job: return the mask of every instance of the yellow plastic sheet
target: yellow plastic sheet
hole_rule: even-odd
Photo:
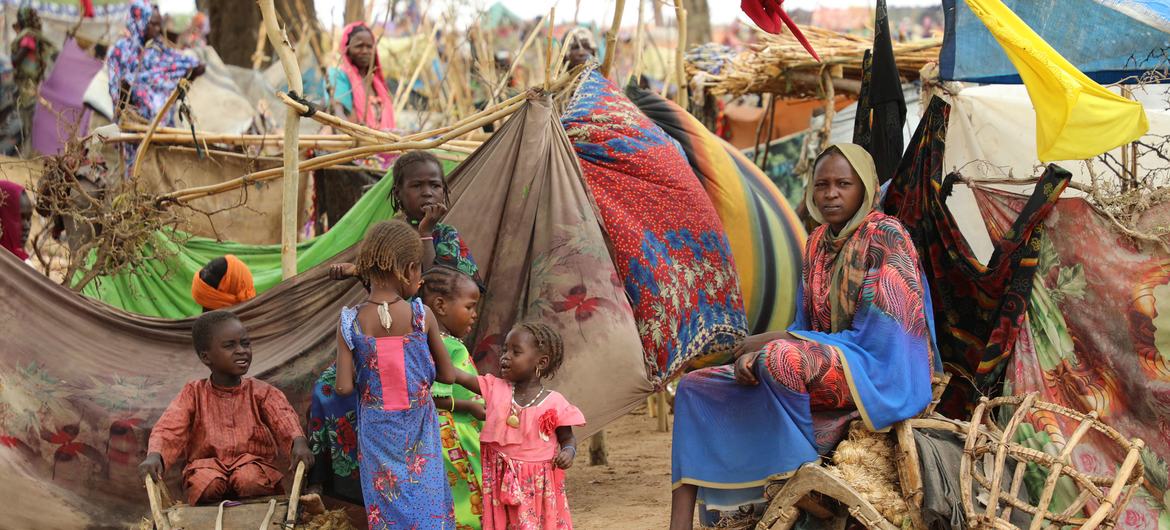
[[[1121,97],[1090,79],[1058,53],[999,0],[965,0],[971,10],[986,26],[1019,72],[1037,114],[1037,148],[1039,160],[1043,162],[1087,159],[1140,138],[1148,129],[1146,114],[1140,103]]]

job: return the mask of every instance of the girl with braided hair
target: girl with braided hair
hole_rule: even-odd
[[[422,243],[422,268],[424,273],[437,266],[448,267],[470,277],[482,288],[477,265],[462,238],[452,226],[438,222],[447,211],[448,195],[440,163],[434,155],[422,150],[409,152],[397,159],[392,170],[393,186],[389,199],[398,219],[406,222],[415,229],[414,237]],[[332,366],[325,370],[314,384],[309,419],[310,441],[317,463],[310,473],[310,485],[319,486],[330,496],[358,504],[363,502],[358,473],[357,434],[355,430],[357,402],[353,397],[338,396],[335,392],[336,368]],[[362,279],[355,263],[342,263],[331,266],[330,275],[334,280]]]
[[[362,491],[370,529],[397,528],[450,529],[455,527],[452,499],[443,465],[438,420],[430,389],[433,382],[453,383],[455,370],[441,338],[440,328],[431,311],[418,299],[408,302],[416,293],[421,282],[421,246],[413,227],[394,219],[372,225],[361,245],[356,265],[361,276],[368,281],[371,289],[367,300],[355,307],[342,309],[337,333],[336,392],[341,396],[358,393],[357,440]]]
[[[490,375],[475,376],[456,371],[456,383],[484,397],[486,419],[480,436],[483,464],[483,528],[490,530],[562,530],[573,528],[565,490],[563,470],[570,467],[578,451],[572,427],[586,424],[583,414],[559,393],[545,388],[542,380],[554,376],[564,361],[563,341],[555,329],[542,322],[524,322],[515,325],[506,337],[504,351],[499,363],[501,377]]]
[[[439,428],[448,483],[451,487],[458,530],[481,528],[482,503],[480,433],[484,417],[484,405],[479,396],[459,386],[435,383],[431,390],[439,415]],[[478,287],[471,277],[447,266],[434,266],[423,275],[423,284],[420,294],[423,301],[433,312],[455,369],[473,376],[479,375],[469,353],[461,339],[470,333],[477,317],[476,307],[481,296]]]

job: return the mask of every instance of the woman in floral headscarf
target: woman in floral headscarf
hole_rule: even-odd
[[[749,337],[737,351],[735,365],[703,369],[685,375],[679,383],[675,405],[676,421],[672,449],[673,485],[671,530],[690,530],[697,495],[707,509],[700,517],[708,525],[708,511],[751,514],[741,507],[764,502],[764,486],[770,481],[783,479],[836,443],[816,436],[821,430],[813,411],[857,411],[867,427],[876,431],[919,413],[930,402],[932,369],[938,368],[929,295],[913,242],[899,221],[876,210],[879,187],[874,162],[865,148],[852,144],[830,146],[817,158],[806,198],[807,209],[820,226],[811,233],[806,246],[795,321],[787,330]]]
[[[115,104],[116,118],[124,108],[131,108],[144,119],[151,120],[161,109],[182,78],[196,78],[204,72],[205,66],[196,59],[168,47],[162,40],[162,19],[157,9],[144,0],[132,0],[127,25],[128,35],[119,40],[109,53],[107,62],[110,95]],[[173,118],[169,116],[162,121],[163,126],[173,125]]]

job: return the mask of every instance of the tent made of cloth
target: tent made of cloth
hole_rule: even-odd
[[[0,431],[0,469],[22,478],[0,484],[0,495],[23,498],[40,509],[11,514],[5,520],[17,527],[39,528],[124,526],[138,520],[148,508],[136,467],[147,440],[150,427],[185,382],[208,374],[189,344],[192,319],[169,320],[133,315],[67,291],[7,254],[0,258],[0,273],[8,280],[0,285]],[[451,177],[451,209],[446,219],[458,226],[478,259],[488,294],[482,301],[476,333],[488,336],[505,334],[518,319],[538,319],[557,328],[564,338],[566,359],[558,375],[547,383],[583,411],[589,423],[575,432],[583,440],[643,401],[653,390],[654,368],[645,364],[636,325],[571,146],[546,97],[527,103]],[[339,309],[363,301],[365,294],[357,282],[329,280],[328,264],[355,259],[356,246],[344,251],[232,309],[250,330],[254,352],[252,375],[282,389],[299,412],[307,410],[312,382],[334,357]],[[172,491],[177,491],[177,470],[171,466]],[[361,236],[362,228],[334,231]]]
[[[68,33],[75,31],[75,36],[83,41],[111,44],[123,35],[130,5],[130,0],[92,0],[94,11],[94,18],[84,18],[80,0],[0,0],[0,12],[6,22],[0,29],[0,36],[5,44],[12,41],[16,34],[12,27],[20,7],[29,6],[36,9],[41,20],[43,31],[47,38],[60,48],[65,41]]]
[[[32,146],[38,153],[48,155],[59,155],[65,143],[72,139],[84,136],[88,131],[90,112],[82,106],[85,87],[104,64],[82,50],[74,39],[67,39],[64,43],[53,68],[39,88],[39,95],[32,126]]]
[[[154,239],[155,248],[164,249],[165,259],[149,260],[137,269],[112,276],[100,277],[83,290],[83,294],[124,310],[141,315],[165,318],[182,318],[199,314],[201,309],[190,296],[192,276],[211,259],[228,254],[235,255],[251,268],[257,293],[261,293],[281,282],[280,244],[252,245],[177,234],[157,233]],[[326,234],[299,243],[297,249],[298,271],[305,271],[325,261],[361,240],[369,226],[390,216],[393,212],[388,199],[393,180],[388,175],[364,195],[342,219]],[[449,171],[453,163],[442,161],[445,171]],[[245,216],[251,212],[239,212]]]
[[[1170,4],[1162,0],[1004,0],[1004,4],[1019,16],[1028,26],[1078,69],[1097,82],[1107,84],[1160,68],[1166,60],[1170,41]],[[944,0],[945,36],[939,59],[941,79],[985,83],[1021,83],[1020,78],[1015,68],[982,21],[975,15],[963,0]]]

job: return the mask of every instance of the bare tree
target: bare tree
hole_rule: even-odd
[[[686,13],[687,39],[686,46],[687,50],[696,45],[703,44],[711,41],[711,32],[710,13],[708,0],[683,0],[682,3]]]
[[[259,9],[254,0],[200,0],[208,12],[210,24],[209,43],[217,52],[225,63],[245,67],[252,67],[252,58],[260,32],[261,18]],[[294,41],[299,38],[306,25],[315,25],[317,16],[313,0],[283,0],[277,3],[277,11],[290,36]]]

